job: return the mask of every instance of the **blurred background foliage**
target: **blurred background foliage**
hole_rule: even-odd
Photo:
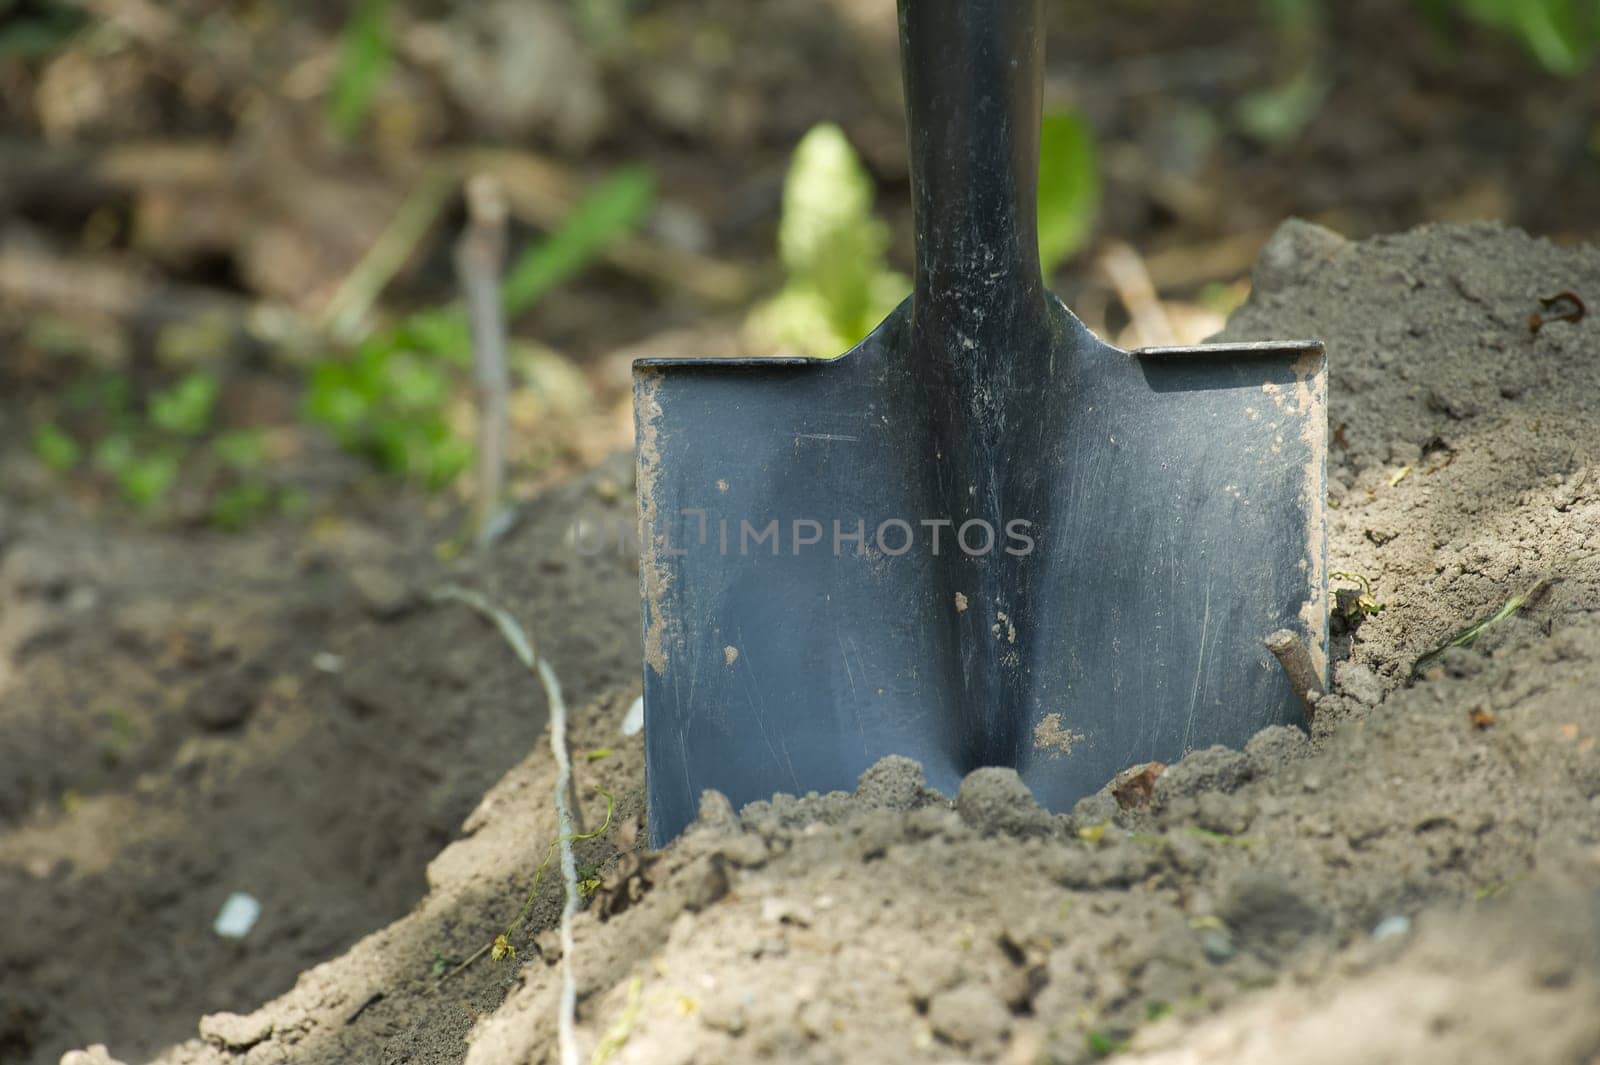
[[[6,485],[41,494],[67,487],[82,500],[159,521],[237,531],[265,518],[313,515],[349,492],[428,491],[450,508],[470,494],[475,426],[470,333],[450,255],[466,219],[462,183],[486,174],[502,188],[511,216],[501,295],[510,335],[513,496],[629,443],[627,360],[636,355],[798,352],[834,356],[861,338],[909,291],[911,252],[892,0],[681,0],[361,0],[334,4],[125,0],[0,0],[0,377]],[[1591,239],[1600,224],[1600,128],[1593,68],[1600,39],[1600,0],[1130,0],[1115,4],[1052,0],[1039,202],[1041,260],[1057,288],[1092,327],[1124,344],[1203,338],[1247,295],[1250,260],[1282,217],[1302,214],[1357,236],[1432,220],[1503,219],[1564,239]],[[1152,298],[1169,338],[1140,335],[1129,303]]]

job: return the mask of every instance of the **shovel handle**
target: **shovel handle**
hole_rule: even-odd
[[[907,114],[916,247],[913,327],[924,339],[965,360],[962,350],[995,356],[1003,346],[1050,324],[1038,253],[1037,202],[1043,36],[1040,0],[899,0],[899,29]]]

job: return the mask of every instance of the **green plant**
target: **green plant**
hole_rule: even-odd
[[[392,64],[392,48],[389,26],[389,0],[360,0],[340,36],[338,65],[327,103],[328,122],[339,137],[349,139],[359,133],[370,112],[373,101],[387,77]]]
[[[34,451],[44,463],[57,473],[64,473],[76,466],[81,456],[81,450],[74,439],[54,424],[47,424],[36,431],[34,438]]]
[[[453,427],[447,410],[464,381],[471,358],[471,333],[463,309],[453,305],[414,312],[394,325],[371,334],[348,353],[326,357],[312,367],[303,408],[307,418],[330,429],[343,448],[368,459],[380,469],[436,489],[444,487],[472,462],[473,448]],[[589,265],[608,244],[640,224],[654,199],[654,180],[648,169],[628,166],[607,178],[579,202],[560,228],[519,254],[502,282],[502,301],[508,317],[521,314],[558,285]]]
[[[1090,1054],[1096,1058],[1110,1057],[1115,1054],[1121,1053],[1128,1049],[1130,1045],[1128,1041],[1117,1038],[1113,1035],[1099,1030],[1091,1030],[1086,1033],[1086,1047]]]
[[[175,435],[193,437],[203,433],[210,425],[219,388],[219,381],[212,373],[194,372],[186,375],[170,388],[152,394],[148,402],[148,413],[152,424]]]
[[[1100,173],[1093,131],[1083,117],[1074,113],[1056,112],[1043,116],[1041,130],[1038,198],[1038,220],[1041,266],[1047,278],[1064,261],[1088,242],[1098,213],[1101,195]]]
[[[1417,0],[1420,6],[1436,25],[1446,25],[1452,9],[1481,24],[1513,36],[1549,72],[1568,76],[1579,74],[1589,67],[1600,47],[1600,3],[1595,0]]]
[[[1595,0],[1413,0],[1415,8],[1441,35],[1450,33],[1458,16],[1515,38],[1532,57],[1551,73],[1572,77],[1586,70],[1600,51],[1600,3]],[[1262,0],[1266,13],[1285,32],[1291,35],[1312,31],[1321,22],[1324,0]]]
[[[884,256],[890,241],[888,226],[873,214],[873,182],[841,129],[831,123],[813,127],[797,144],[785,181],[779,229],[779,253],[787,281],[777,294],[751,312],[750,324],[754,332],[775,345],[813,356],[836,356],[860,340],[910,292],[911,280],[889,268]],[[1041,125],[1038,213],[1041,267],[1047,275],[1087,242],[1101,201],[1099,170],[1092,130],[1080,116],[1069,113],[1047,113]]]
[[[831,123],[812,127],[796,146],[785,181],[779,231],[779,254],[788,280],[778,294],[752,312],[751,327],[775,344],[815,356],[837,356],[862,338],[910,292],[910,280],[888,268],[884,256],[890,240],[888,226],[873,215],[873,183],[842,130]]]
[[[220,529],[237,530],[280,507],[290,498],[265,475],[267,460],[264,436],[254,431],[214,431],[221,380],[209,371],[194,371],[137,401],[132,381],[123,374],[95,374],[80,379],[65,394],[56,412],[65,416],[65,426],[51,421],[35,431],[33,449],[50,468],[64,475],[84,465],[110,483],[125,502],[140,510],[158,510],[184,471],[207,488],[209,522]]]
[[[401,329],[372,338],[360,345],[349,358],[322,360],[312,371],[305,406],[306,416],[330,429],[341,446],[372,461],[379,468],[437,488],[451,481],[470,461],[470,447],[453,433],[444,410],[454,388],[446,359],[454,356],[417,347],[414,339]]]
[[[86,12],[62,3],[26,3],[22,0],[0,0],[0,58],[35,58],[49,55],[54,52],[87,22]]]

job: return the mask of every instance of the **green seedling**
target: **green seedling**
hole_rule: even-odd
[[[1424,11],[1438,27],[1446,25],[1452,9],[1472,20],[1513,37],[1549,72],[1565,76],[1577,76],[1590,66],[1600,46],[1600,7],[1591,0],[1419,0]]]
[[[473,447],[454,427],[449,408],[463,388],[471,358],[471,335],[463,309],[453,305],[416,312],[362,340],[350,353],[323,358],[312,368],[303,405],[306,418],[329,429],[342,448],[369,460],[378,469],[436,490],[450,484],[473,460]],[[654,197],[652,176],[642,168],[625,168],[604,181],[578,205],[560,229],[522,253],[508,271],[502,287],[502,303],[509,318],[526,311],[551,290],[589,265],[611,242],[640,224]]]
[[[590,1060],[590,1065],[603,1065],[619,1050],[625,1045],[630,1036],[642,1007],[642,978],[634,975],[629,984],[626,1004],[621,1015],[596,1046]]]
[[[58,427],[51,423],[40,428],[35,434],[33,444],[36,455],[52,470],[58,473],[68,472],[77,465],[81,457],[81,449],[74,439]]]
[[[51,55],[87,24],[88,14],[67,4],[52,3],[39,5],[20,4],[14,0],[0,0],[0,59],[37,59]]]
[[[1378,614],[1386,608],[1386,604],[1379,602],[1373,594],[1371,583],[1367,577],[1358,573],[1340,571],[1329,574],[1331,580],[1339,580],[1355,584],[1357,588],[1334,588],[1333,593],[1333,606],[1330,619],[1332,629],[1336,633],[1353,631],[1368,617]]]
[[[170,388],[152,394],[148,402],[149,420],[155,426],[177,436],[193,437],[205,432],[210,426],[220,386],[216,377],[210,373],[194,372],[186,375]]]
[[[841,129],[829,123],[813,127],[798,143],[785,180],[779,231],[779,254],[787,280],[778,294],[754,310],[749,321],[754,332],[783,349],[817,357],[834,357],[859,341],[910,293],[910,279],[888,267],[885,255],[891,239],[888,226],[873,213],[873,181]],[[1046,115],[1041,126],[1038,207],[1041,266],[1047,275],[1088,241],[1100,203],[1099,168],[1092,131],[1082,117],[1067,112]]]
[[[149,394],[143,405],[136,401],[130,379],[120,374],[95,375],[81,380],[66,392],[59,407],[69,424],[82,427],[78,435],[52,422],[36,432],[34,450],[51,469],[64,474],[84,465],[113,484],[123,500],[139,510],[157,511],[185,469],[205,480],[210,496],[207,518],[214,527],[234,531],[279,508],[287,498],[264,474],[267,458],[264,438],[259,432],[214,432],[221,381],[213,371],[194,371]]]
[[[1260,841],[1254,837],[1230,835],[1209,830],[1196,826],[1187,826],[1186,830],[1189,834],[1206,841],[1219,844],[1241,848],[1247,848],[1255,846]]]
[[[1100,170],[1093,130],[1080,114],[1054,111],[1043,116],[1041,130],[1038,198],[1038,220],[1041,268],[1046,277],[1087,244],[1098,215],[1101,196]]]
[[[117,484],[124,499],[136,508],[151,509],[163,500],[177,477],[180,466],[179,450],[166,441],[140,445],[129,432],[114,432],[97,443],[92,460],[95,469],[109,477]]]
[[[889,227],[873,214],[873,182],[841,129],[831,123],[813,127],[797,145],[785,180],[779,231],[779,254],[787,279],[779,293],[752,313],[751,326],[759,334],[785,349],[819,357],[836,356],[859,340],[909,293],[910,280],[889,268],[884,257],[890,241]]]
[[[342,139],[352,139],[366,123],[374,100],[387,78],[393,61],[389,21],[389,0],[360,0],[341,34],[337,69],[327,104],[327,119],[334,132]]]
[[[572,833],[552,840],[543,859],[537,870],[521,909],[501,933],[490,943],[481,948],[441,978],[440,984],[465,969],[486,953],[495,961],[514,959],[518,953],[510,940],[531,911],[545,872],[563,842],[590,840],[604,835],[611,825],[615,808],[615,800],[611,793],[596,784],[594,789],[605,798],[607,803],[606,813],[601,825],[588,833]]]
[[[1098,1030],[1091,1030],[1086,1033],[1086,1045],[1089,1052],[1096,1058],[1103,1058],[1124,1052],[1130,1048],[1130,1042],[1124,1039],[1120,1039],[1109,1033]]]
[[[1466,628],[1435,649],[1419,657],[1412,670],[1412,679],[1417,678],[1449,649],[1455,647],[1470,647],[1486,632],[1505,621],[1530,604],[1538,600],[1554,582],[1554,578],[1544,576],[1525,591],[1511,597],[1493,614]]]

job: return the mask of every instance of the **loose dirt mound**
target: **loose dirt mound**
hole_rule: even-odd
[[[617,731],[634,689],[622,686],[577,712],[573,742],[586,824],[604,815],[597,783],[618,797],[617,827],[579,849],[602,883],[575,930],[581,1041],[611,1062],[918,1060],[1083,1061],[1125,1050],[1148,1061],[1585,1061],[1600,1051],[1600,909],[1600,679],[1600,324],[1590,317],[1529,328],[1541,297],[1600,294],[1600,258],[1490,227],[1428,229],[1359,244],[1292,223],[1270,244],[1230,337],[1322,336],[1332,364],[1331,570],[1365,576],[1382,608],[1337,640],[1337,690],[1319,703],[1313,734],[1270,728],[1239,753],[1213,748],[1085,800],[1070,816],[1040,811],[1008,770],[977,771],[953,801],[925,791],[915,764],[891,759],[868,772],[854,796],[776,797],[736,815],[712,795],[692,832],[662,856],[627,855],[643,782],[640,742]],[[247,1016],[210,1017],[162,1063],[460,1061],[488,1065],[554,1060],[558,971],[548,934],[560,889],[546,881],[509,962],[482,959],[440,984],[440,976],[509,921],[553,833],[551,756],[541,748],[500,781],[429,869],[429,895],[407,916],[303,976],[293,990]],[[1429,653],[1502,612],[1469,646]]]

